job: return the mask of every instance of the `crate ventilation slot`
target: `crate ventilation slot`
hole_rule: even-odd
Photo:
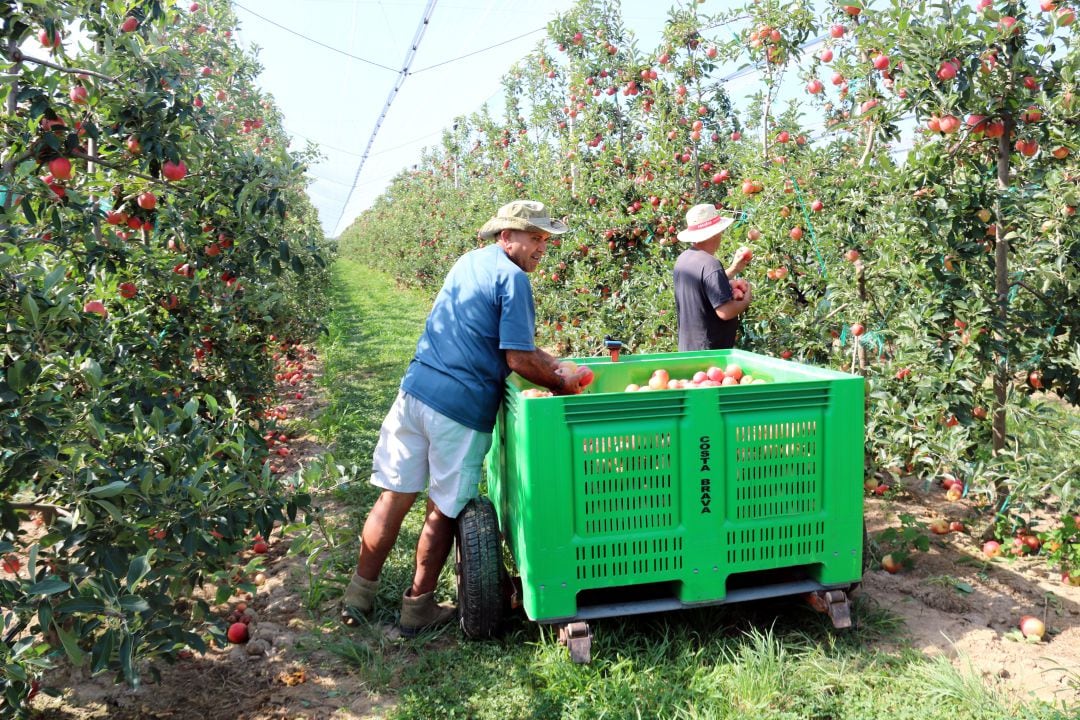
[[[820,509],[821,485],[821,442],[819,436],[819,423],[815,420],[748,425],[734,428],[734,440],[732,473],[734,500],[729,516],[734,520],[760,519],[814,513]]]
[[[641,420],[657,418],[681,418],[685,413],[686,398],[684,393],[639,393],[620,393],[614,399],[602,395],[590,396],[582,395],[565,398],[564,413],[566,422],[570,424],[597,422],[624,421],[628,419]]]
[[[582,438],[578,458],[580,473],[575,490],[577,503],[581,516],[578,531],[586,536],[667,529],[674,526],[676,513],[672,471],[672,434],[667,432],[610,435]]]
[[[746,528],[726,532],[727,562],[731,564],[764,563],[769,564],[792,564],[800,560],[811,561],[820,557],[825,550],[825,522],[797,523],[767,527]]]
[[[740,392],[739,388],[731,388],[729,392],[719,391],[717,395],[719,406],[722,412],[763,410],[770,411],[780,407],[786,409],[812,407],[826,407],[829,402],[829,386],[802,388],[795,388],[789,385],[777,385],[774,389],[763,386],[747,386],[746,390],[758,390],[754,392]]]
[[[620,541],[576,547],[577,580],[614,579],[630,576],[653,575],[678,571],[683,568],[683,539],[679,537]]]

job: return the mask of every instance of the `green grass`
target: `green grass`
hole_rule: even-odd
[[[804,719],[827,720],[1002,720],[1014,718],[1064,720],[1077,714],[1037,704],[1012,705],[974,673],[955,670],[947,661],[928,659],[912,649],[890,650],[901,626],[896,617],[857,599],[854,609],[858,629],[835,633],[826,620],[796,601],[763,602],[593,622],[593,663],[572,665],[551,628],[515,617],[503,638],[484,642],[465,641],[456,628],[446,628],[409,641],[388,639],[386,630],[396,621],[401,593],[411,578],[415,543],[422,519],[417,503],[385,568],[376,612],[370,622],[354,629],[338,629],[332,602],[324,605],[321,620],[329,630],[322,646],[355,669],[356,682],[374,693],[397,698],[389,718],[547,719],[552,718]],[[330,552],[337,594],[354,566],[357,530],[376,494],[366,481],[377,432],[413,350],[431,301],[425,296],[396,288],[387,277],[351,262],[337,263],[332,291],[336,308],[328,321],[330,332],[323,348],[329,404],[319,429],[332,444],[336,462],[353,467],[335,493],[351,512],[327,520],[339,523],[332,536],[350,538]],[[439,592],[452,598],[454,581],[446,571]]]

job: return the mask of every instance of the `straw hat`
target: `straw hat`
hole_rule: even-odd
[[[485,239],[494,239],[503,229],[533,231],[540,231],[553,235],[559,235],[569,231],[568,226],[561,222],[550,218],[544,204],[538,201],[524,200],[515,200],[499,208],[495,216],[485,223],[478,233],[479,237]]]
[[[734,218],[722,216],[712,204],[699,204],[690,208],[686,215],[687,228],[678,233],[677,237],[679,241],[690,243],[702,242],[722,233],[736,222]]]

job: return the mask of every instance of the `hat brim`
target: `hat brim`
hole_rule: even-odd
[[[736,222],[735,218],[729,217],[722,217],[721,220],[714,225],[698,230],[685,229],[677,234],[677,239],[682,242],[687,243],[696,243],[705,241],[724,232]]]
[[[560,235],[565,233],[569,230],[568,226],[560,221],[552,219],[538,222],[528,222],[520,218],[495,217],[485,223],[478,232],[479,237],[485,239],[493,239],[504,229],[534,232],[538,231],[553,235]]]

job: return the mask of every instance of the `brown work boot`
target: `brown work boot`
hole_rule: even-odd
[[[379,584],[378,580],[372,581],[364,578],[354,572],[344,594],[341,605],[341,619],[344,624],[354,626],[358,624],[362,616],[370,612],[373,607]]]
[[[451,603],[435,603],[433,591],[413,598],[407,590],[403,597],[400,621],[400,628],[403,636],[412,637],[424,630],[452,622],[457,618],[457,607]]]

